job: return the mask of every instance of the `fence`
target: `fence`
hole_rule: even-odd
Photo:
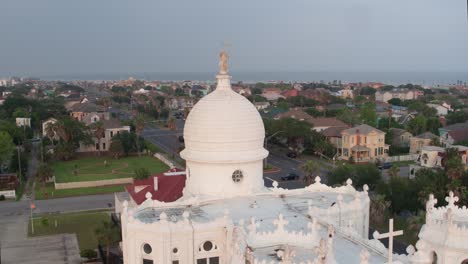
[[[6,197],[4,198],[16,198],[16,194],[15,190],[7,190],[5,191],[0,191],[0,196],[2,195]]]
[[[384,158],[385,162],[391,162],[408,161],[414,161],[418,158],[418,154],[411,154],[407,155],[393,156],[386,157]]]
[[[58,183],[54,182],[55,186],[55,189],[71,189],[76,188],[95,187],[112,185],[116,185],[129,184],[133,183],[133,178],[120,178],[118,179],[101,180],[95,181],[86,181],[78,182]]]

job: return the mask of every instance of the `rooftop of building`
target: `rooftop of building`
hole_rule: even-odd
[[[368,134],[374,131],[378,133],[384,133],[384,132],[378,129],[373,127],[366,124],[363,124],[358,126],[344,130],[343,133],[346,133],[351,135],[356,134]]]

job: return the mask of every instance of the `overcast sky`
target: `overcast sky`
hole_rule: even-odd
[[[143,72],[214,72],[217,67],[217,55],[224,41],[230,43],[231,65],[233,71],[447,71],[468,72],[468,22],[466,12],[466,0],[196,0],[83,0],[75,1],[53,0],[2,0],[0,4],[0,76],[19,75],[44,75]]]

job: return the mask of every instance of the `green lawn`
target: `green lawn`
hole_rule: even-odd
[[[46,199],[43,194],[46,193],[47,195],[47,199],[68,197],[75,196],[90,195],[110,193],[119,192],[123,192],[125,188],[121,185],[103,186],[97,187],[81,188],[67,189],[55,190],[53,183],[48,183],[44,189],[40,183],[36,183],[35,192],[35,200],[41,200]]]
[[[169,167],[156,158],[146,156],[140,157],[127,157],[119,159],[114,159],[107,157],[89,157],[68,161],[62,161],[53,163],[52,166],[57,183],[101,180],[121,178],[133,177],[134,170],[140,168],[147,168],[152,173],[157,173],[165,171],[169,169]],[[78,172],[77,176],[74,174],[75,164]],[[107,166],[105,165],[105,161],[107,161]]]
[[[391,162],[391,164],[397,166],[397,167],[406,166],[412,164],[416,164],[415,161],[397,161],[395,162]]]
[[[34,235],[31,234],[31,221],[29,222],[28,229],[28,236],[41,236],[68,233],[76,233],[77,235],[80,250],[87,249],[96,249],[98,244],[94,231],[101,225],[103,221],[111,221],[110,218],[109,212],[103,211],[91,211],[89,212],[84,212],[61,214],[49,214],[38,217],[34,217]],[[55,227],[55,223],[57,223],[57,227]]]

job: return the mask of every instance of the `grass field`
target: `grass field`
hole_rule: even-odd
[[[90,195],[111,193],[118,192],[123,192],[125,188],[121,185],[104,186],[98,187],[81,188],[67,189],[55,190],[53,183],[47,183],[43,190],[41,183],[36,183],[35,192],[35,200],[41,200],[46,199],[43,194],[46,193],[48,199],[55,198],[59,198],[75,196]]]
[[[34,235],[31,234],[31,221],[29,222],[28,229],[28,236],[40,236],[68,233],[76,233],[77,235],[79,245],[81,250],[86,249],[93,249],[97,248],[98,242],[94,232],[96,228],[100,227],[103,221],[111,221],[109,212],[103,211],[92,211],[88,212],[84,212],[61,214],[49,214],[34,218],[34,228],[35,232]],[[57,221],[57,227],[54,226]]]
[[[135,169],[144,168],[148,169],[152,173],[157,173],[165,171],[169,169],[169,167],[156,158],[146,156],[140,157],[127,157],[119,159],[114,159],[107,157],[89,157],[68,161],[54,162],[52,166],[57,183],[101,180],[121,178],[133,177]],[[76,167],[77,174],[74,173]],[[107,161],[107,166],[104,162]]]

